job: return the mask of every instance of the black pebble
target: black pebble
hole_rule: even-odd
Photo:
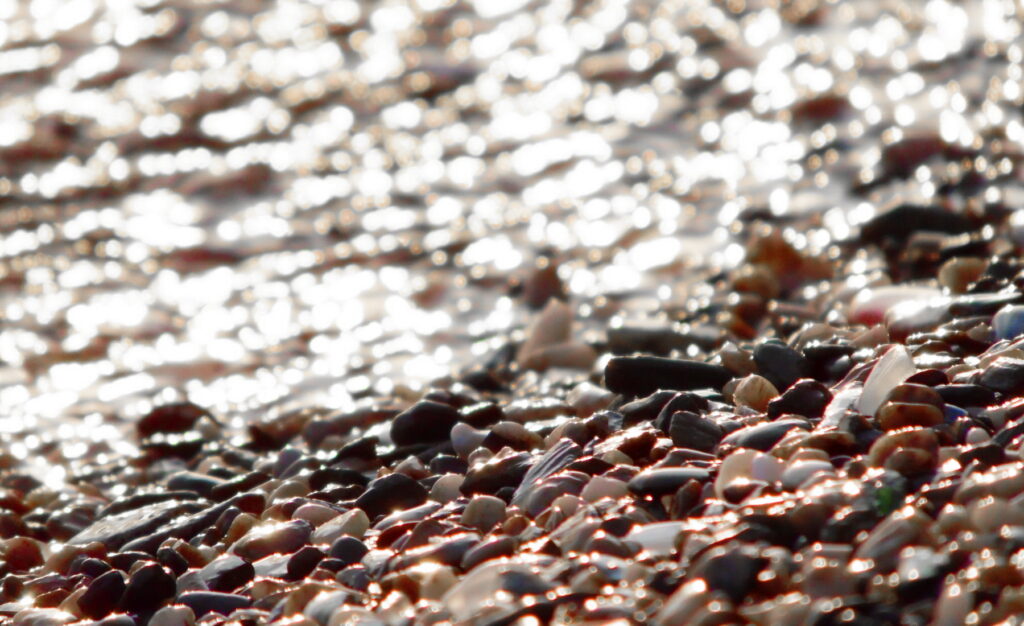
[[[786,391],[795,381],[810,376],[810,369],[808,361],[801,353],[779,341],[770,340],[756,346],[753,351],[753,358],[761,375],[770,381],[780,393]]]
[[[250,606],[250,600],[245,597],[231,594],[208,591],[192,591],[183,593],[178,597],[178,602],[190,608],[198,619],[209,613],[214,612],[224,615],[229,615],[235,610]]]
[[[431,401],[420,401],[405,411],[394,417],[391,426],[391,439],[397,445],[410,445],[444,440],[449,437],[452,427],[459,421],[460,415],[456,409],[449,405]]]
[[[99,619],[109,614],[119,603],[126,587],[123,572],[112,570],[93,580],[89,585],[86,591],[78,600],[78,604],[83,613],[94,619]]]
[[[775,419],[784,414],[795,414],[810,418],[818,418],[822,416],[825,409],[832,400],[832,394],[826,385],[811,379],[802,379],[797,381],[788,389],[778,397],[769,402],[767,412],[769,419]]]
[[[341,536],[332,545],[329,554],[330,558],[341,560],[346,566],[360,562],[363,557],[367,554],[368,548],[364,545],[362,541],[350,536]]]
[[[213,560],[200,570],[200,576],[206,584],[207,588],[213,591],[230,592],[246,584],[253,579],[255,572],[252,564],[235,555],[226,555]]]
[[[403,474],[394,473],[377,479],[369,484],[366,490],[356,501],[355,505],[364,510],[371,519],[379,515],[387,514],[397,509],[409,508],[423,502],[428,494],[425,488],[416,481]]]
[[[694,361],[656,357],[643,356],[639,357],[615,357],[609,360],[605,368],[605,385],[611,391],[632,397],[646,396],[660,389],[683,391],[707,388],[721,389],[724,384],[733,378],[731,372],[722,366]]]
[[[136,613],[154,610],[176,594],[176,584],[173,574],[162,566],[156,563],[150,563],[140,567],[130,577],[122,602],[122,608],[130,612]]]

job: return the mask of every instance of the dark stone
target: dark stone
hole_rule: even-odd
[[[710,405],[707,399],[692,392],[678,392],[662,407],[655,420],[655,427],[664,432],[668,433],[670,429],[672,416],[677,412],[682,411],[697,413],[701,413],[707,411]]]
[[[231,555],[224,555],[213,560],[200,570],[199,574],[209,590],[224,592],[230,592],[250,582],[255,577],[255,571],[253,565],[237,556]]]
[[[195,492],[204,497],[211,497],[213,489],[225,482],[224,480],[209,476],[193,472],[180,472],[171,476],[167,482],[167,487],[171,489]]]
[[[210,497],[214,500],[221,500],[229,498],[239,493],[250,490],[267,481],[271,478],[269,474],[262,472],[254,471],[225,481],[214,487],[211,491]]]
[[[371,582],[371,578],[365,568],[360,565],[356,565],[345,568],[337,574],[336,579],[338,582],[348,587],[359,591],[364,592],[368,589]]]
[[[72,563],[69,569],[69,575],[82,574],[94,578],[98,577],[112,569],[111,565],[99,559],[89,557],[84,558],[76,558]]]
[[[623,415],[625,424],[632,425],[642,421],[654,420],[659,414],[664,406],[673,398],[677,395],[677,392],[669,390],[659,390],[647,396],[625,404],[619,408],[619,412]]]
[[[460,420],[465,422],[477,428],[482,428],[493,424],[504,419],[504,413],[500,406],[491,402],[481,402],[459,409]]]
[[[639,495],[645,495],[658,496],[674,494],[677,490],[691,480],[706,482],[710,477],[710,470],[696,467],[668,467],[643,471],[638,474],[627,483],[630,491]]]
[[[222,503],[212,506],[193,514],[180,517],[169,523],[164,524],[160,529],[145,536],[132,540],[124,545],[125,550],[137,550],[151,554],[155,554],[163,542],[170,538],[190,538],[214,524],[224,511],[234,506],[243,511],[255,514],[261,514],[265,504],[262,494],[251,493],[237,495]]]
[[[190,430],[201,417],[210,415],[205,409],[191,403],[184,402],[165,405],[157,407],[136,423],[136,430],[141,438],[146,438],[158,433],[181,433]]]
[[[495,536],[482,541],[467,551],[460,565],[463,570],[467,572],[483,562],[497,558],[510,556],[514,554],[517,543],[515,538],[507,536]]]
[[[979,383],[987,388],[1004,393],[1014,395],[1024,392],[1024,360],[1004,357],[998,359],[987,368],[980,376]]]
[[[357,485],[364,488],[369,482],[365,476],[359,472],[349,469],[337,467],[328,467],[315,470],[310,474],[308,479],[311,490],[319,490],[323,489],[328,485],[336,485],[340,486],[349,485]]]
[[[128,572],[135,563],[141,560],[150,560],[153,556],[146,553],[131,551],[124,551],[109,555],[110,564],[115,568],[123,571]]]
[[[711,419],[686,411],[679,411],[672,416],[669,428],[669,434],[675,446],[707,452],[712,452],[724,435],[723,429]]]
[[[287,580],[300,580],[309,575],[326,556],[324,552],[314,546],[305,546],[291,555],[287,563]]]
[[[464,460],[452,455],[443,454],[436,456],[430,460],[429,469],[432,474],[439,475],[450,473],[464,474],[468,469],[468,464]]]
[[[909,383],[920,384],[932,387],[949,384],[948,376],[942,370],[934,369],[926,369],[918,372],[907,378],[904,382]]]
[[[119,603],[126,587],[123,572],[112,570],[93,580],[89,585],[86,591],[78,600],[78,604],[83,613],[94,619],[99,619],[109,614]]]
[[[460,491],[465,495],[480,494],[494,494],[502,488],[507,487],[515,488],[519,486],[533,463],[533,458],[529,453],[521,452],[503,457],[494,458],[479,466],[472,468],[467,474]]]
[[[192,491],[176,490],[162,490],[162,491],[138,494],[118,498],[102,509],[95,517],[104,518],[150,505],[174,500],[181,501],[190,501],[200,499],[200,495]]]
[[[176,585],[174,575],[164,567],[156,563],[149,563],[138,568],[130,577],[122,602],[122,608],[127,611],[137,613],[155,610],[176,594]]]
[[[728,435],[723,439],[722,443],[744,448],[749,448],[765,452],[769,450],[777,443],[791,430],[795,428],[801,428],[809,430],[809,426],[805,421],[794,419],[782,419],[774,421],[758,424],[742,428]]]
[[[563,438],[545,452],[529,469],[524,476],[517,491],[517,495],[526,488],[563,469],[580,457],[583,451],[581,447],[569,439]]]
[[[390,432],[392,441],[397,445],[407,445],[446,440],[450,435],[451,429],[460,419],[459,411],[449,405],[431,401],[421,401],[393,418]]]
[[[998,446],[1005,447],[1013,441],[1024,434],[1024,416],[1008,423],[993,436],[992,442]]]
[[[408,508],[419,504],[426,500],[428,494],[425,488],[416,481],[403,474],[395,473],[371,481],[366,490],[355,502],[356,507],[363,509],[371,519],[377,516],[387,514],[394,510]]]
[[[293,520],[277,524],[265,532],[257,534],[249,534],[235,542],[231,549],[238,556],[249,561],[255,561],[275,553],[293,553],[305,545],[313,531],[313,526],[304,520]]]
[[[957,459],[961,466],[966,467],[972,463],[977,462],[986,467],[989,467],[1005,463],[1007,459],[1004,448],[999,445],[990,442],[989,444],[981,445],[974,447],[958,455]]]
[[[163,547],[157,551],[156,556],[159,562],[168,568],[176,575],[180,575],[189,569],[189,562],[176,551],[168,547]]]
[[[973,384],[945,384],[934,387],[946,403],[961,407],[985,407],[996,403],[997,394],[989,388]]]
[[[369,550],[362,541],[350,536],[340,536],[332,545],[328,554],[332,558],[341,560],[347,565],[359,563]]]
[[[227,616],[237,609],[248,607],[250,603],[249,599],[242,596],[225,593],[206,591],[191,591],[180,594],[177,602],[190,608],[198,619],[212,612]]]
[[[926,231],[956,234],[968,232],[974,229],[973,222],[964,215],[935,207],[922,206],[903,204],[875,216],[861,227],[860,240],[869,243],[881,243],[886,241],[903,242],[915,233]]]
[[[684,350],[697,342],[690,336],[670,327],[647,327],[632,325],[625,325],[620,327],[608,328],[607,333],[609,351],[617,355],[625,355],[637,353],[653,354],[663,356],[670,354],[673,350]]]
[[[176,500],[157,503],[100,519],[70,539],[68,543],[82,545],[95,541],[102,543],[110,550],[117,550],[129,542],[160,529],[178,517],[192,513],[202,508],[201,504]]]
[[[660,389],[683,391],[707,388],[721,389],[724,384],[733,378],[731,372],[722,366],[702,362],[656,357],[642,357],[614,357],[608,361],[605,370],[605,385],[610,391],[633,397],[646,396]]]
[[[995,293],[981,293],[959,296],[954,299],[949,308],[951,314],[957,317],[987,316],[995,314],[999,309],[1008,304],[1017,304],[1024,301],[1024,294],[1016,291]]]
[[[703,555],[694,566],[693,576],[703,578],[710,589],[723,592],[736,604],[742,603],[756,582],[758,574],[767,564],[767,560],[757,554],[757,549],[751,545],[733,544],[727,547],[715,547]]]
[[[770,419],[775,419],[784,414],[795,414],[810,418],[820,418],[823,414],[825,409],[832,400],[832,395],[827,386],[813,379],[802,379],[797,381],[778,397],[770,401],[767,408],[767,414]]]
[[[770,381],[780,393],[786,391],[795,381],[810,376],[810,368],[807,359],[799,352],[779,341],[770,340],[756,346],[753,351],[753,358],[761,375]]]

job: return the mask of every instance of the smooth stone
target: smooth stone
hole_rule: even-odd
[[[152,504],[100,519],[68,540],[69,544],[83,545],[98,541],[114,551],[127,543],[166,526],[170,522],[184,514],[191,513],[202,508],[202,505],[195,502],[173,500]]]
[[[707,482],[711,476],[709,470],[697,467],[668,467],[642,471],[631,479],[627,484],[629,491],[641,495],[652,495],[657,496],[673,494],[678,489],[689,481]]]
[[[89,585],[86,591],[78,600],[78,605],[84,614],[94,619],[99,619],[109,614],[119,603],[126,588],[124,573],[117,570],[112,570],[93,580]]]
[[[651,523],[634,526],[625,537],[626,541],[638,544],[644,551],[653,556],[660,558],[671,556],[676,551],[676,542],[684,528],[684,523],[677,521]]]
[[[174,490],[182,490],[194,492],[204,497],[210,497],[214,489],[225,482],[223,479],[194,472],[178,472],[170,477],[167,482],[167,488]]]
[[[177,602],[192,610],[196,618],[201,618],[209,613],[217,613],[227,616],[236,610],[250,606],[250,600],[244,596],[210,591],[189,591],[181,594],[178,598]]]
[[[871,327],[881,324],[889,310],[899,306],[931,301],[944,298],[942,291],[937,288],[908,285],[898,285],[867,288],[860,290],[851,302],[848,314],[849,321],[854,324],[861,324]]]
[[[347,535],[361,539],[370,527],[370,521],[366,513],[361,509],[352,509],[333,518],[316,529],[311,536],[311,541],[318,544],[323,543],[330,544],[340,536]]]
[[[693,576],[704,579],[711,591],[724,593],[733,603],[740,604],[750,593],[756,583],[758,574],[767,563],[755,546],[740,544],[734,544],[727,546],[716,546],[704,553],[693,565]]]
[[[742,482],[757,481],[770,483],[780,480],[784,469],[782,462],[757,450],[747,448],[743,448],[735,451],[723,460],[719,469],[714,485],[716,495],[721,499],[725,499],[726,490],[735,483]]]
[[[474,465],[468,471],[460,489],[464,495],[483,494],[493,494],[506,487],[514,489],[520,485],[530,468],[534,463],[534,457],[525,451],[506,455],[499,455],[483,463]]]
[[[928,404],[934,406],[940,410],[944,408],[945,403],[940,393],[933,388],[925,385],[908,382],[904,382],[894,387],[889,393],[886,398],[886,402],[921,404]]]
[[[770,340],[756,346],[753,351],[753,357],[761,375],[771,383],[776,390],[785,391],[795,382],[810,375],[810,368],[807,359],[799,352],[779,341]]]
[[[864,384],[858,405],[859,412],[866,415],[874,415],[892,389],[917,371],[910,356],[903,345],[894,345],[876,362]]]
[[[978,279],[983,273],[987,263],[984,259],[972,257],[955,257],[946,261],[939,269],[937,276],[940,285],[950,290],[951,293],[958,294],[966,292],[969,285]]]
[[[973,384],[946,384],[937,386],[934,389],[946,403],[962,407],[986,407],[996,403],[996,393],[984,386]]]
[[[767,414],[770,419],[775,419],[784,414],[795,414],[810,418],[817,418],[822,417],[826,408],[832,400],[833,396],[827,386],[820,382],[812,379],[801,379],[792,384],[789,388],[778,397],[768,403],[767,408]]]
[[[172,538],[193,537],[202,531],[214,525],[223,514],[230,509],[235,508],[248,513],[261,513],[265,506],[265,499],[260,493],[242,493],[222,502],[210,506],[192,514],[179,517],[165,524],[153,532],[143,537],[130,541],[123,546],[123,550],[134,551],[140,551],[154,554],[165,541]]]
[[[886,433],[874,441],[869,450],[867,459],[873,467],[882,467],[888,458],[902,449],[913,449],[920,450],[926,453],[933,464],[937,461],[939,444],[936,433],[932,429],[917,427],[912,427]]]
[[[1024,391],[1024,360],[1014,358],[1000,357],[983,371],[978,381],[984,387],[1003,393],[1016,395]]]
[[[911,426],[919,426],[930,427],[940,425],[944,420],[944,414],[941,409],[932,404],[889,401],[882,405],[878,412],[877,417],[879,425],[883,431],[891,431]]]
[[[382,477],[370,482],[366,490],[355,502],[355,506],[365,511],[369,518],[374,518],[380,515],[386,515],[397,509],[403,509],[418,505],[427,499],[428,492],[420,483],[402,474],[393,473]]]
[[[460,474],[449,473],[441,476],[434,482],[429,492],[429,499],[442,503],[447,503],[457,499],[462,495],[461,491],[461,487],[464,480],[464,476]]]
[[[306,521],[316,527],[318,527],[340,515],[339,511],[327,506],[311,502],[303,505],[296,509],[291,518]]]
[[[762,376],[752,374],[740,380],[733,393],[733,397],[736,405],[750,408],[760,412],[766,411],[770,401],[779,395],[777,388],[767,379]]]
[[[351,593],[346,591],[323,591],[312,598],[304,607],[302,613],[303,617],[321,626],[327,626],[332,620],[332,616],[348,602],[353,600]]]
[[[393,418],[390,431],[391,440],[397,445],[410,445],[429,442],[442,441],[448,438],[454,425],[459,421],[460,415],[458,410],[449,405],[431,401],[420,401]]]
[[[589,370],[598,358],[597,352],[589,345],[577,342],[566,342],[538,348],[532,351],[521,362],[521,368],[525,370],[533,370],[541,372],[554,368],[572,370]]]
[[[477,429],[466,423],[461,422],[456,424],[452,427],[450,435],[453,447],[457,455],[463,459],[467,458],[475,450],[482,445],[487,435],[487,431]]]
[[[693,344],[697,343],[693,337],[670,326],[665,326],[663,322],[632,322],[621,326],[610,327],[606,330],[609,352],[618,355],[626,355],[636,353],[645,353],[666,356],[673,350],[684,350]]]
[[[724,429],[711,419],[689,411],[679,411],[672,415],[668,432],[674,445],[705,452],[712,452],[724,435]]]
[[[492,496],[480,495],[472,498],[461,515],[460,522],[465,525],[476,528],[485,533],[504,520],[506,516],[506,505],[504,501]]]
[[[584,500],[592,503],[597,502],[605,498],[616,500],[628,494],[629,491],[626,483],[620,480],[598,476],[593,476],[580,493],[580,497]]]
[[[795,490],[806,481],[813,476],[820,474],[833,475],[835,474],[834,468],[830,462],[818,460],[801,460],[789,464],[783,472],[781,477],[781,481],[784,488],[791,491]]]
[[[994,334],[997,339],[1015,339],[1024,333],[1024,306],[1020,305],[1006,305],[997,312],[993,318],[992,325],[992,329]]]
[[[350,536],[342,536],[332,543],[331,548],[328,554],[331,558],[338,559],[348,565],[360,562],[369,551],[365,544],[360,540]]]
[[[723,439],[721,443],[743,448],[748,448],[765,452],[769,451],[774,445],[780,441],[791,431],[795,429],[810,430],[810,426],[802,419],[780,419],[773,421],[756,424],[733,431]]]
[[[500,535],[486,538],[468,551],[459,565],[467,572],[487,561],[502,557],[508,557],[514,554],[517,543],[515,538],[507,535]]]
[[[670,432],[671,421],[674,414],[681,411],[702,414],[710,410],[710,403],[707,398],[694,392],[670,392],[657,392],[654,396],[664,393],[673,394],[661,408],[654,421],[655,427],[666,433]],[[735,379],[728,384],[733,384],[738,381]]]
[[[133,571],[130,576],[122,601],[122,608],[130,612],[138,613],[155,609],[176,594],[176,586],[174,575],[158,563],[148,563]]]
[[[231,555],[224,555],[210,562],[200,570],[200,576],[208,589],[212,591],[230,592],[250,582],[256,574],[253,565],[237,556]]]
[[[1024,295],[1015,290],[995,293],[973,293],[959,296],[953,299],[950,305],[950,312],[958,318],[993,315],[997,314],[1003,307],[1021,304]]]
[[[642,357],[614,357],[609,360],[605,368],[605,386],[613,392],[635,397],[648,395],[660,389],[683,391],[707,388],[721,389],[723,385],[733,378],[732,373],[722,366],[695,361],[657,357]]]
[[[65,611],[55,608],[25,608],[14,614],[11,620],[12,626],[61,626],[74,622],[79,621],[77,617]]]
[[[149,626],[194,626],[195,622],[195,616],[192,610],[185,606],[177,605],[164,607],[154,613],[149,622]]]
[[[292,520],[268,526],[264,525],[258,526],[237,541],[231,548],[231,552],[248,561],[255,561],[274,553],[292,553],[304,545],[310,537],[313,529],[309,523],[302,520]]]

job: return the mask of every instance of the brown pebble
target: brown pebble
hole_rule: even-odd
[[[883,431],[892,431],[911,426],[919,426],[930,427],[940,425],[943,421],[943,414],[942,410],[931,404],[903,402],[886,402],[879,410],[877,416],[879,425]]]

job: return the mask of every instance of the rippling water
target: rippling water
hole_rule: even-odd
[[[1024,198],[1024,52],[1018,8],[1012,0],[827,2],[796,0],[531,2],[520,0],[299,1],[7,0],[0,4],[0,429],[10,454],[47,468],[135,452],[125,427],[156,403],[187,397],[235,423],[315,403],[339,408],[372,396],[406,395],[498,347],[530,318],[521,283],[557,272],[589,333],[619,321],[679,311],[703,269],[735,266],[744,258],[737,225],[741,216],[760,211],[792,225],[785,235],[799,246],[835,255],[850,230],[893,199],[960,205],[1001,202],[1018,208]]]

